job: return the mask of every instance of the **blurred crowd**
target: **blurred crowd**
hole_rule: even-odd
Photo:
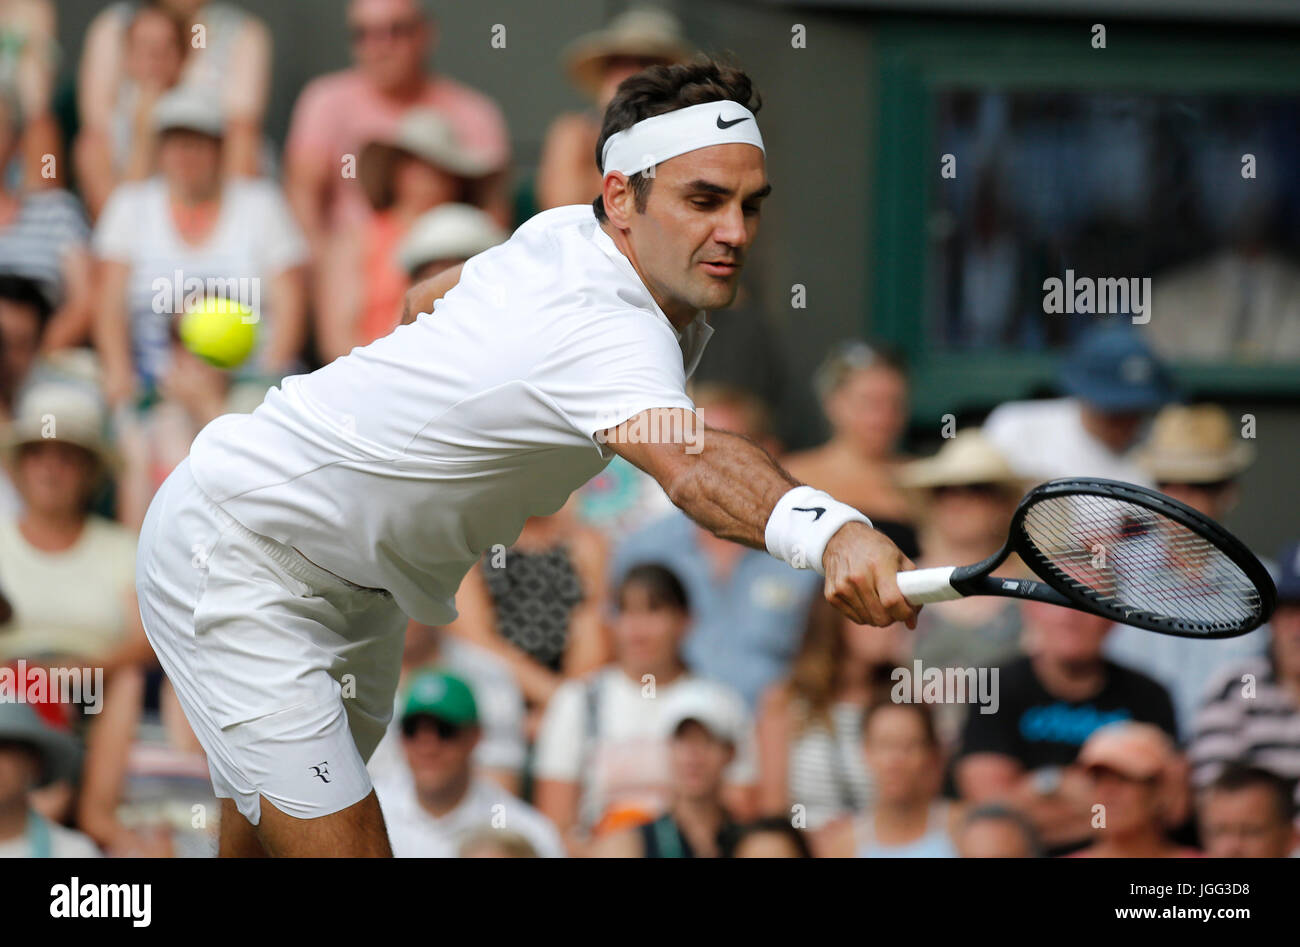
[[[603,109],[622,79],[652,64],[683,61],[693,50],[671,15],[636,7],[567,46],[559,64],[590,105],[551,122],[535,177],[513,181],[509,129],[492,98],[432,68],[439,26],[415,0],[352,0],[345,15],[353,62],[300,90],[282,153],[262,128],[274,60],[268,28],[247,9],[201,0],[108,3],[88,27],[76,66],[76,117],[70,126],[56,115],[55,6],[48,0],[0,0],[0,560],[0,670],[100,668],[104,691],[78,704],[33,695],[0,701],[0,856],[212,856],[219,826],[205,758],[144,638],[134,594],[135,536],[151,497],[208,420],[252,407],[285,375],[312,369],[394,329],[407,288],[502,241],[534,211],[593,199],[601,183],[592,161]],[[397,856],[608,857],[1286,856],[1300,847],[1300,545],[1271,559],[1281,601],[1271,624],[1237,640],[1197,641],[1149,634],[1055,606],[981,597],[925,608],[916,629],[856,627],[824,602],[819,576],[707,534],[677,511],[654,482],[617,458],[554,516],[530,520],[514,545],[490,550],[463,581],[452,626],[409,625],[393,722],[369,764]],[[691,394],[707,424],[750,436],[800,479],[860,508],[921,567],[973,563],[999,550],[1023,491],[1052,476],[1102,476],[1150,485],[1220,521],[1230,514],[1254,451],[1222,406],[1181,403],[1162,362],[1137,332],[1104,328],[1084,334],[1060,360],[1059,398],[998,406],[980,427],[946,431],[932,456],[902,454],[909,413],[908,366],[885,346],[854,339],[834,347],[811,380],[831,435],[815,448],[787,453],[771,420],[784,380],[749,286],[698,369]],[[222,370],[192,355],[176,330],[193,284],[256,287],[257,346],[243,365]],[[997,709],[900,698],[897,671],[924,668],[998,669]]]

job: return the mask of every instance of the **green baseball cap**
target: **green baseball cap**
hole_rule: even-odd
[[[478,721],[477,705],[471,689],[461,678],[441,670],[423,670],[415,674],[408,686],[403,704],[402,719],[417,715],[429,715],[453,724],[463,726],[476,725]]]

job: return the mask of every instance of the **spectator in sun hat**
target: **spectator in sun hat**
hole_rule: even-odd
[[[1167,371],[1136,332],[1124,327],[1099,327],[1082,335],[1063,361],[1058,381],[1066,397],[1049,400],[1005,403],[994,410],[983,425],[986,436],[1002,451],[1018,474],[1038,481],[1060,477],[1102,477],[1151,486],[1151,479],[1130,454],[1149,415],[1174,398],[1174,388]]]
[[[1150,435],[1135,454],[1138,462],[1162,492],[1218,522],[1224,522],[1239,497],[1239,479],[1254,459],[1254,447],[1242,439],[1226,410],[1215,405],[1167,405],[1156,417]],[[1266,627],[1235,638],[1198,640],[1158,635],[1121,625],[1115,627],[1104,646],[1107,657],[1154,677],[1169,690],[1178,717],[1179,733],[1185,738],[1191,737],[1193,720],[1209,681],[1225,666],[1265,653],[1269,641]]]
[[[480,209],[466,204],[453,202],[442,205],[421,215],[414,223],[397,248],[396,255],[397,261],[407,275],[410,285],[429,279],[446,269],[461,263],[471,257],[505,241],[509,234]]]
[[[606,106],[623,80],[651,66],[682,62],[690,55],[690,46],[682,35],[680,23],[671,13],[658,7],[638,6],[617,15],[603,28],[576,38],[560,54],[567,77],[590,103],[582,112],[565,112],[553,120],[546,134],[537,176],[537,204],[539,210],[570,204],[589,203],[601,192],[602,179],[594,158]]]
[[[1096,730],[1082,747],[1077,761],[1094,786],[1095,803],[1105,807],[1106,819],[1092,844],[1075,854],[1079,857],[1195,857],[1201,853],[1171,842],[1168,831],[1185,817],[1187,804],[1186,768],[1169,735],[1152,724],[1125,721],[1108,725]]]
[[[462,678],[444,671],[426,670],[411,677],[401,708],[402,745],[412,776],[411,783],[379,793],[395,857],[457,857],[463,843],[479,830],[499,828],[518,833],[543,857],[562,857],[565,851],[557,830],[543,815],[493,782],[473,774],[470,760],[481,735],[478,707],[474,695]]]
[[[0,857],[73,858],[99,857],[100,852],[86,835],[54,823],[37,812],[30,803],[30,795],[34,789],[57,782],[75,781],[81,754],[72,736],[47,724],[28,703],[0,702]]]
[[[509,132],[501,109],[493,99],[429,67],[429,56],[442,39],[440,25],[426,13],[420,0],[349,0],[346,13],[354,64],[350,68],[311,80],[302,91],[295,104],[285,148],[285,182],[289,198],[318,259],[327,235],[365,219],[370,213],[356,181],[339,172],[347,156],[356,156],[365,142],[390,136],[410,108],[434,109],[455,127],[458,141],[487,157],[497,171],[479,181],[474,202],[484,207],[502,227],[511,221],[506,169],[510,158]],[[469,35],[447,35],[448,42],[470,43]]]
[[[30,387],[20,402],[18,415],[3,433],[3,453],[24,508],[17,516],[0,520],[0,575],[14,610],[13,620],[0,631],[0,659],[28,658],[104,667],[107,675],[120,666],[146,659],[149,654],[135,601],[134,578],[136,535],[120,525],[90,512],[91,501],[116,460],[105,439],[103,406],[94,390],[78,383],[49,381]]]
[[[1278,554],[1274,575],[1277,593],[1276,608],[1268,626],[1269,648],[1266,654],[1226,665],[1211,679],[1194,722],[1194,734],[1189,750],[1194,782],[1199,788],[1210,784],[1228,764],[1236,762],[1259,766],[1297,783],[1297,801],[1300,801],[1300,542],[1290,543]]]
[[[665,696],[660,721],[669,746],[670,798],[667,809],[656,820],[600,838],[587,853],[589,857],[633,857],[656,858],[730,857],[737,826],[722,800],[726,772],[749,725],[739,706],[718,699],[716,689],[699,680],[686,682]]]
[[[936,455],[903,465],[899,480],[917,499],[921,554],[917,560],[918,568],[978,562],[999,551],[1007,536],[1013,512],[1028,486],[980,429],[968,428],[945,440]],[[1019,650],[1020,612],[1013,600],[994,597],[971,597],[921,612],[914,637],[914,656],[928,666],[963,667],[993,664]],[[1019,563],[1009,562],[1000,567],[999,574],[1012,575]]]
[[[360,152],[357,168],[359,181],[373,211],[359,226],[339,230],[327,243],[317,277],[316,298],[320,355],[327,362],[390,332],[400,321],[403,295],[411,283],[396,258],[396,250],[422,215],[450,203],[462,204],[471,200],[472,182],[493,170],[492,160],[460,143],[453,125],[435,110],[428,108],[409,110],[391,134],[369,140]]]

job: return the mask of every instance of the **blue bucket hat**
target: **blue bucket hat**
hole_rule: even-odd
[[[1060,371],[1060,384],[1067,393],[1102,411],[1111,412],[1152,411],[1175,398],[1174,386],[1165,367],[1136,332],[1127,328],[1114,327],[1095,330],[1084,335],[1069,352]]]
[[[1277,598],[1278,602],[1300,602],[1300,542],[1293,542],[1283,549],[1279,555],[1277,561],[1276,580]]]

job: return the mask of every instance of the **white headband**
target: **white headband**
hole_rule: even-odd
[[[624,130],[611,135],[605,143],[602,158],[603,174],[618,171],[630,176],[671,158],[694,150],[720,144],[739,143],[751,144],[765,151],[755,116],[749,109],[735,101],[720,100],[687,107],[645,119]]]

